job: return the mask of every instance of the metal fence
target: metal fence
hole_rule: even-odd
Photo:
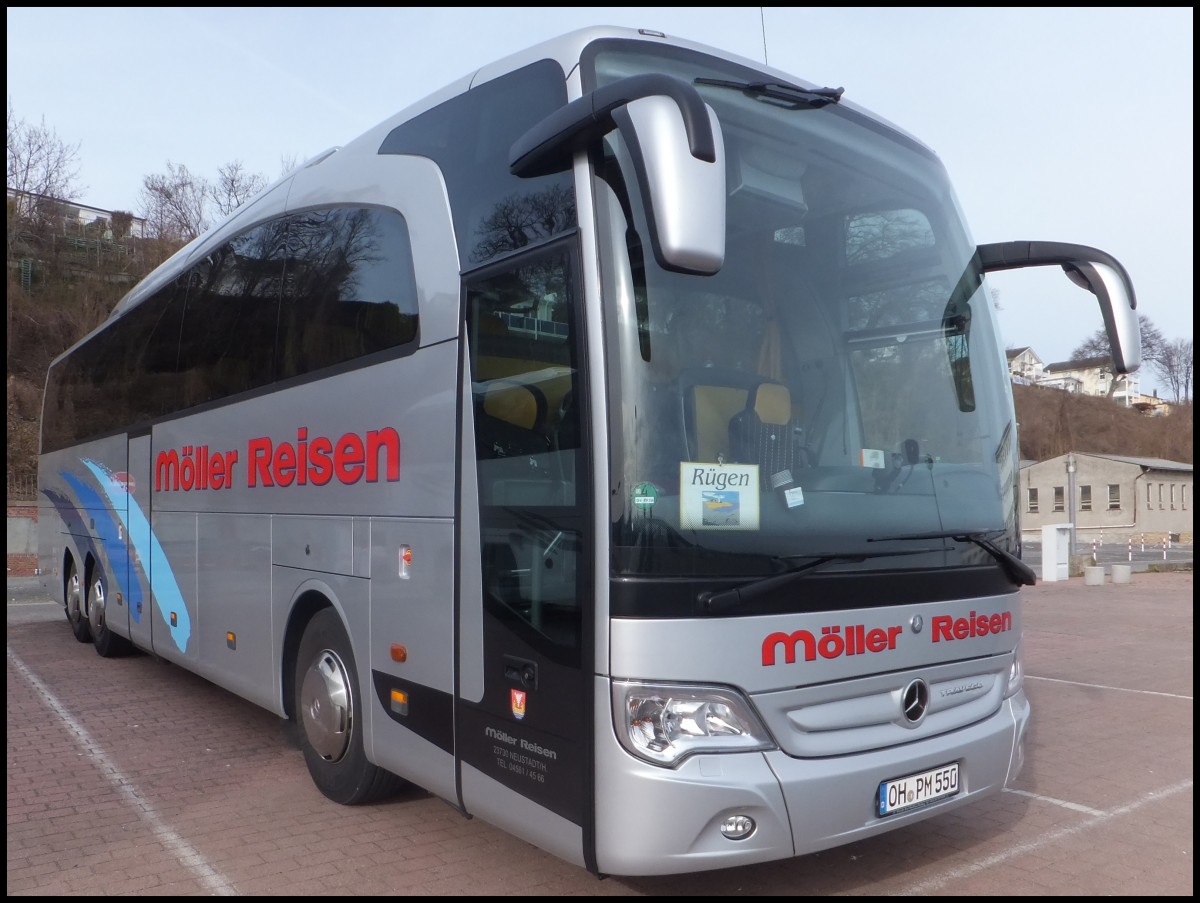
[[[37,480],[35,475],[18,475],[8,474],[7,479],[7,502],[35,503],[37,499]]]

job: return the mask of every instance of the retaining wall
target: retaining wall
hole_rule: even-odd
[[[37,541],[38,511],[36,505],[8,503],[7,508],[7,575],[12,577],[35,576],[37,568]]]

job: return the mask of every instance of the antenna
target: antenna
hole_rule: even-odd
[[[760,6],[760,23],[763,39],[763,46],[764,64],[769,64],[767,56],[767,41],[765,27],[764,8]]]

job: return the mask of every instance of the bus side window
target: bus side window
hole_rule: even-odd
[[[187,295],[178,360],[185,406],[199,405],[263,386],[274,380],[274,345],[283,267],[283,237],[286,231],[279,220],[260,225],[236,237],[192,269]]]
[[[396,211],[371,208],[341,207],[306,211],[288,217],[287,248],[278,337],[279,378],[287,379],[374,353],[415,343],[417,335],[416,289],[408,227],[404,217]]]
[[[582,426],[574,300],[565,252],[534,252],[517,267],[480,279],[467,287],[466,328],[471,371],[481,536],[481,565],[485,596],[502,618],[518,620],[556,646],[575,646],[579,640],[579,586],[586,498],[577,485]]]

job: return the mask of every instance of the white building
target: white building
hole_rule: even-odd
[[[44,212],[51,209],[53,217],[61,219],[64,235],[87,236],[114,241],[113,218],[115,212],[71,201],[64,201],[9,188],[7,192],[8,204],[23,207],[22,214],[35,209]],[[147,229],[145,218],[132,216],[126,237],[145,238]]]
[[[1107,357],[1094,357],[1079,360],[1048,364],[1044,367],[1038,384],[1094,396],[1111,397],[1116,401],[1131,407],[1136,397],[1141,396],[1137,373],[1114,376],[1111,360]]]
[[[1044,364],[1031,347],[1021,347],[1023,348],[1008,349],[1006,353],[1010,375],[1012,382],[1024,385],[1033,385],[1038,384],[1043,374]]]
[[[1115,389],[1111,363],[1108,357],[1099,357],[1045,364],[1031,347],[1007,349],[1006,353],[1011,382],[1018,384],[1054,388],[1072,393],[1111,398],[1118,403],[1151,414],[1169,414],[1169,404],[1156,395],[1141,394],[1139,373],[1115,376]]]
[[[1104,540],[1123,541],[1128,537],[1145,537],[1156,542],[1172,534],[1191,540],[1193,525],[1193,465],[1156,458],[1071,452],[1039,462],[1022,462],[1020,512],[1022,532],[1040,534],[1043,525],[1071,523],[1073,514],[1078,539],[1086,542],[1103,535]]]

